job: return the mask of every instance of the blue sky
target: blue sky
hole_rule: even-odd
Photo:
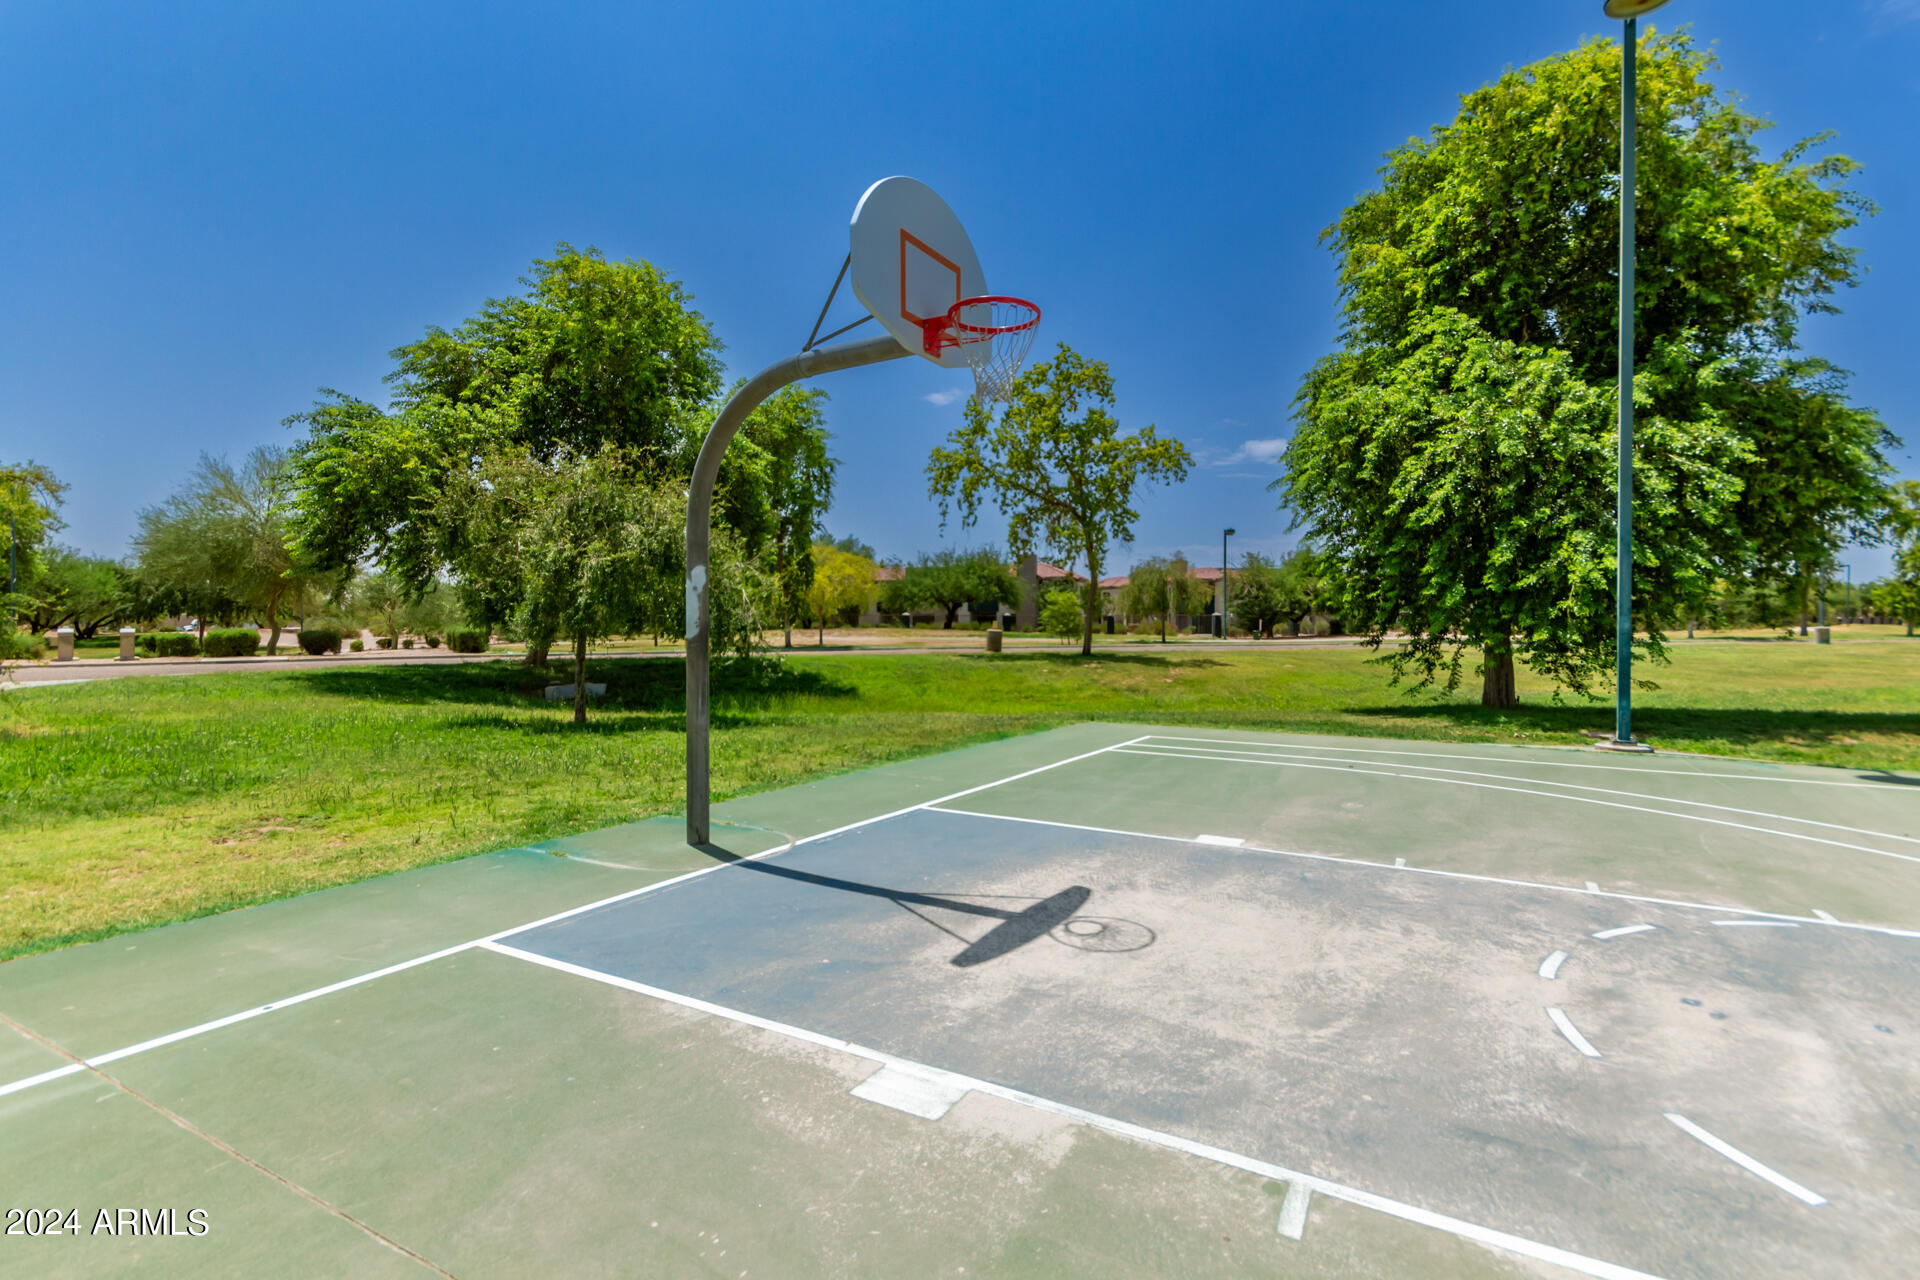
[[[1299,375],[1330,346],[1337,326],[1331,262],[1315,236],[1372,178],[1381,152],[1453,115],[1459,95],[1514,67],[1608,31],[1599,0],[1385,0],[1322,4],[658,4],[654,5],[0,3],[0,445],[0,459],[36,458],[71,483],[65,539],[93,553],[123,555],[139,508],[165,498],[203,450],[231,455],[295,437],[279,423],[327,386],[383,401],[388,351],[433,324],[453,325],[563,240],[658,263],[689,286],[741,376],[799,346],[841,261],[852,204],[874,178],[908,172],[942,192],[968,226],[992,285],[1043,304],[1042,349],[1061,339],[1114,368],[1123,424],[1152,423],[1187,442],[1202,462],[1186,485],[1145,495],[1131,558],[1179,550],[1217,564],[1220,526],[1237,526],[1239,549],[1282,550],[1295,540],[1267,489]],[[1770,147],[1832,128],[1882,214],[1852,235],[1870,271],[1841,314],[1806,325],[1806,346],[1856,372],[1855,396],[1920,445],[1920,365],[1912,350],[1920,285],[1920,0],[1673,0],[1657,25],[1686,24],[1723,59],[1718,79],[1776,125]],[[900,556],[942,544],[922,475],[927,449],[957,422],[964,377],[911,360],[823,378],[842,467],[830,527]],[[1885,569],[1884,551],[1852,555],[1857,580]],[[1002,540],[992,522],[947,541]]]

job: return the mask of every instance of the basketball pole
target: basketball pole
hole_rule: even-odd
[[[710,711],[710,577],[711,505],[721,459],[745,418],[771,395],[790,384],[825,373],[882,362],[915,354],[890,335],[834,347],[813,348],[774,363],[747,381],[729,398],[709,432],[698,455],[688,493],[686,537],[686,637],[685,652],[686,754],[686,829],[689,846],[707,846],[710,835],[709,745]]]
[[[1624,21],[1621,124],[1621,174],[1619,266],[1616,628],[1616,726],[1613,740],[1601,745],[1624,751],[1649,750],[1632,739],[1631,684],[1633,624],[1632,607],[1632,562],[1635,294],[1635,204],[1637,125],[1637,19],[1629,16]]]

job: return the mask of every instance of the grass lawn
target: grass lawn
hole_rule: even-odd
[[[675,660],[609,660],[589,664],[611,693],[583,730],[569,724],[570,708],[538,699],[550,676],[509,663],[288,669],[160,679],[123,679],[16,692],[0,712],[0,958],[432,862],[678,810],[681,802],[681,665]],[[1127,645],[1083,661],[1070,652],[794,656],[751,677],[722,675],[715,687],[714,783],[716,799],[1077,720],[1102,719],[1418,738],[1573,744],[1611,726],[1611,703],[1552,705],[1546,688],[1522,673],[1519,711],[1483,712],[1475,688],[1455,698],[1404,697],[1355,648],[1216,649]],[[1681,646],[1636,703],[1636,729],[1663,748],[1869,769],[1920,769],[1920,640],[1829,646],[1762,640]]]

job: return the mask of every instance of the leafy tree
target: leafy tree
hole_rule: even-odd
[[[864,609],[874,596],[873,577],[875,566],[871,558],[825,542],[814,544],[810,550],[813,567],[805,598],[805,613],[819,629],[818,643],[824,646],[824,629],[828,621],[841,615],[848,609]]]
[[[1920,482],[1904,481],[1891,487],[1888,497],[1888,526],[1895,544],[1894,571],[1889,581],[1873,584],[1873,606],[1888,616],[1898,617],[1905,623],[1907,635],[1912,636],[1915,619],[1920,616]]]
[[[514,562],[518,583],[516,603],[506,621],[526,639],[529,649],[547,649],[556,638],[571,638],[574,652],[575,724],[586,719],[585,666],[589,642],[623,634],[684,631],[685,501],[680,479],[653,477],[624,451],[609,447],[594,455],[564,457],[548,465],[513,449],[486,456],[474,471],[457,478],[444,493],[438,518],[457,530],[473,552]],[[773,599],[773,582],[744,551],[738,536],[725,528],[715,531],[711,621],[719,647],[749,654]]]
[[[653,481],[681,470],[702,408],[720,388],[719,342],[680,285],[646,262],[609,262],[595,250],[561,245],[553,258],[535,262],[522,294],[492,300],[454,330],[431,328],[423,339],[396,350],[391,411],[334,391],[288,422],[308,431],[294,455],[300,552],[308,562],[345,580],[357,564],[378,563],[418,594],[451,570],[468,613],[490,623],[522,610],[529,581],[516,557],[499,558],[497,544],[469,540],[470,522],[442,523],[441,492],[472,480],[481,458],[502,459],[509,452],[541,465],[560,466],[617,447],[626,466]],[[544,649],[530,645],[529,661],[544,661]]]
[[[1032,365],[1013,382],[1010,402],[996,416],[976,398],[967,401],[964,424],[932,451],[927,470],[931,493],[938,499],[944,519],[950,508],[958,508],[963,527],[974,524],[983,500],[992,497],[1008,520],[1008,544],[1017,558],[1043,549],[1062,559],[1084,558],[1090,583],[1099,582],[1109,540],[1132,541],[1135,491],[1142,481],[1173,482],[1184,479],[1192,457],[1180,441],[1160,437],[1153,425],[1125,435],[1109,410],[1115,405],[1113,378],[1104,362],[1085,360],[1063,342],[1052,360]],[[1084,592],[1082,654],[1091,655],[1099,592]]]
[[[1479,648],[1483,704],[1513,706],[1516,660],[1579,692],[1613,664],[1613,454],[1619,49],[1600,39],[1517,71],[1465,97],[1458,119],[1388,155],[1380,188],[1359,198],[1324,235],[1337,255],[1345,321],[1342,347],[1303,378],[1279,491],[1343,577],[1343,614],[1378,644],[1388,629],[1405,630],[1407,642],[1382,659],[1416,684],[1459,684],[1463,651]],[[1891,438],[1875,417],[1845,404],[1843,376],[1826,364],[1793,354],[1800,315],[1833,309],[1832,294],[1856,278],[1855,251],[1836,240],[1872,207],[1843,185],[1857,167],[1845,157],[1810,158],[1818,137],[1764,160],[1754,140],[1763,123],[1704,79],[1713,62],[1684,36],[1649,37],[1641,53],[1636,322],[1635,604],[1647,657],[1664,658],[1664,623],[1700,607],[1720,580],[1762,575],[1810,577],[1845,539],[1872,535]]]
[[[12,581],[0,577],[0,584],[13,596],[5,601],[9,621],[28,606],[30,598],[23,589],[37,576],[40,551],[52,534],[65,526],[57,514],[68,486],[58,480],[47,467],[30,462],[19,464],[0,464],[0,557],[0,573],[12,573]]]
[[[972,550],[946,550],[924,555],[905,568],[902,578],[888,584],[886,596],[889,608],[899,612],[923,607],[941,609],[944,613],[943,628],[953,628],[962,605],[1017,599],[1019,583],[998,551],[991,547]]]
[[[186,483],[162,504],[142,510],[134,543],[139,573],[149,588],[172,598],[177,607],[199,614],[202,637],[208,613],[229,624],[246,612],[258,616],[271,630],[268,653],[276,653],[282,615],[307,587],[309,573],[293,551],[287,450],[265,445],[250,452],[238,467],[204,453]]]
[[[1065,641],[1070,640],[1083,629],[1084,617],[1083,597],[1088,592],[1063,588],[1054,588],[1047,591],[1043,599],[1038,619],[1040,631]]]
[[[824,409],[826,392],[792,385],[776,393],[748,416],[724,457],[716,495],[721,520],[735,529],[751,551],[767,554],[779,593],[779,610],[787,648],[791,648],[792,618],[806,611],[807,593],[815,563],[811,552],[813,536],[831,500],[836,460],[829,454]],[[691,473],[692,459],[714,414],[708,413],[697,432],[690,433],[685,469]]]
[[[825,543],[839,550],[863,557],[877,564],[879,563],[879,556],[872,546],[850,535],[837,538],[826,537]]]
[[[1230,612],[1235,623],[1258,638],[1271,636],[1275,624],[1288,614],[1283,600],[1280,568],[1269,558],[1257,553],[1247,553],[1233,579]]]
[[[124,568],[109,558],[87,556],[71,548],[53,545],[41,555],[38,570],[31,582],[30,628],[38,632],[70,625],[81,639],[91,637],[118,616],[122,607]]]
[[[1211,586],[1193,577],[1185,557],[1176,556],[1171,558],[1155,558],[1140,562],[1130,572],[1128,585],[1121,598],[1122,609],[1129,617],[1158,619],[1162,643],[1166,643],[1168,623],[1180,614],[1196,614],[1204,609],[1212,594]]]

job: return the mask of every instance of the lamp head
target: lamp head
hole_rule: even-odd
[[[1669,0],[1606,0],[1604,8],[1606,16],[1617,19],[1634,19],[1649,13],[1665,4]]]
[[[1223,532],[1226,536],[1231,536],[1235,535],[1237,531],[1233,528],[1226,528]]]

